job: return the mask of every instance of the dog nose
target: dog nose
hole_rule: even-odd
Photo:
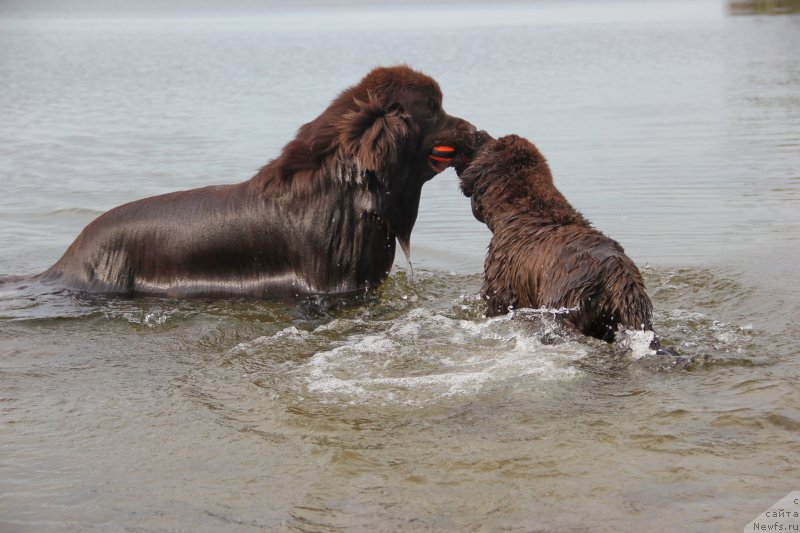
[[[452,128],[452,131],[457,132],[461,135],[472,137],[478,129],[472,124],[466,120],[456,116],[448,115],[448,118],[446,128]]]

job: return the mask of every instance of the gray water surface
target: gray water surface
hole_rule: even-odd
[[[477,295],[489,232],[473,218],[451,170],[427,183],[412,243],[413,279],[402,255],[386,285],[360,305],[114,298],[8,290],[0,293],[0,531],[495,531],[499,530],[736,531],[800,484],[800,405],[797,327],[800,316],[800,19],[797,15],[737,16],[718,2],[545,2],[366,7],[164,17],[0,20],[0,276],[33,273],[51,266],[88,221],[117,204],[169,191],[248,179],[339,93],[377,65],[407,63],[437,78],[445,94],[444,109],[496,134],[517,133],[532,139],[546,155],[562,193],[598,227],[619,241],[644,271],[660,337],[696,361],[687,365],[645,354],[646,339],[631,339],[629,350],[561,332],[547,313],[487,319]]]

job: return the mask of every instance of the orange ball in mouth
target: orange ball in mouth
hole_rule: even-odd
[[[454,162],[456,154],[456,150],[455,147],[443,145],[433,146],[429,156],[429,161],[433,169],[438,172],[442,172]]]

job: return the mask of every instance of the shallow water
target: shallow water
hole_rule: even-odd
[[[115,204],[172,190],[247,179],[332,98],[374,65],[407,62],[440,80],[447,109],[498,135],[513,132],[532,138],[548,158],[562,192],[598,227],[617,239],[643,268],[660,336],[689,360],[647,355],[647,338],[630,338],[615,347],[558,330],[549,312],[517,311],[515,316],[486,319],[477,295],[488,233],[472,216],[450,170],[426,185],[412,244],[413,278],[401,255],[386,286],[357,304],[320,300],[298,303],[108,298],[4,289],[0,296],[0,525],[2,531],[142,530],[147,531],[509,530],[735,531],[799,485],[800,369],[794,335],[800,315],[800,287],[795,268],[800,252],[800,17],[733,16],[718,3],[536,3],[488,7],[473,5],[322,10],[249,17],[143,18],[132,21],[0,20],[0,181],[0,274],[36,273],[53,263],[87,222]]]

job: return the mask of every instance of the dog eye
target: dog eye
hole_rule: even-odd
[[[436,101],[432,99],[428,101],[428,109],[427,118],[433,118],[437,113],[439,109],[439,105],[437,101]]]

